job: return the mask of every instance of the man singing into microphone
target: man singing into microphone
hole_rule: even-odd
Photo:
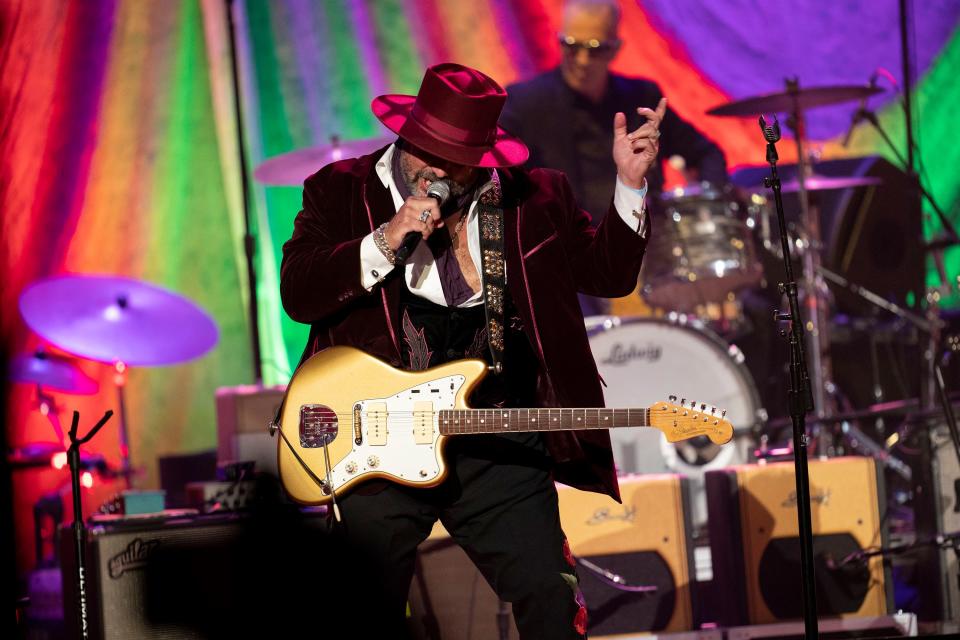
[[[529,155],[525,144],[496,125],[507,94],[495,81],[476,70],[450,63],[428,67],[417,96],[385,95],[373,100],[373,114],[398,135],[398,141],[370,155],[327,165],[307,179],[292,238],[284,246],[280,285],[284,308],[294,320],[312,325],[305,357],[333,345],[351,345],[404,370],[419,370],[460,358],[482,358],[493,370],[469,399],[473,407],[600,407],[604,400],[577,299],[578,291],[598,296],[625,296],[635,286],[648,236],[645,175],[657,157],[659,130],[667,105],[624,105],[646,120],[631,132],[621,112],[611,122],[616,173],[609,176],[610,195],[608,214],[596,229],[577,204],[565,176],[552,170],[520,170]],[[426,490],[374,481],[340,497],[344,533],[361,571],[372,577],[363,601],[379,603],[362,628],[381,620],[400,636],[417,547],[439,519],[475,563],[502,600],[511,603],[521,638],[580,638],[586,633],[586,615],[571,556],[560,525],[554,480],[619,497],[607,431],[584,431],[463,436],[451,439],[445,453],[450,475],[441,485]]]

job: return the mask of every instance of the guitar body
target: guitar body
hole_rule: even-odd
[[[414,487],[429,487],[441,483],[448,472],[442,455],[446,435],[646,427],[658,428],[670,443],[706,434],[715,444],[724,444],[732,438],[732,425],[713,407],[708,412],[705,405],[658,402],[647,408],[503,408],[471,409],[466,400],[486,374],[487,365],[479,360],[459,360],[418,372],[402,371],[353,347],[335,346],[314,355],[297,370],[288,387],[281,412],[278,466],[283,486],[293,500],[314,506],[332,501],[330,489],[339,494],[366,480],[378,478]]]
[[[422,371],[412,372],[395,369],[386,363],[355,348],[336,345],[314,355],[299,368],[288,386],[281,413],[278,463],[282,484],[291,498],[302,504],[316,505],[328,503],[331,498],[305,469],[301,459],[319,479],[326,480],[325,452],[314,432],[327,433],[331,483],[338,494],[370,479],[379,478],[410,486],[427,487],[441,483],[448,472],[442,455],[445,437],[439,433],[435,412],[444,409],[468,409],[466,399],[486,374],[486,364],[479,360],[460,360]],[[386,428],[387,414],[391,422],[389,432]]]

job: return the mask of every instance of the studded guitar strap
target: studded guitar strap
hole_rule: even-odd
[[[480,232],[480,248],[482,259],[483,281],[483,296],[487,326],[488,342],[492,358],[493,372],[500,374],[503,369],[504,335],[504,295],[505,279],[504,256],[504,230],[503,209],[501,204],[502,194],[498,177],[494,171],[492,178],[493,185],[481,195],[477,204]]]

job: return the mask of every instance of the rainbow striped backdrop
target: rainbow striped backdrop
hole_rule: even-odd
[[[56,273],[115,273],[167,286],[200,303],[222,329],[219,347],[198,361],[171,367],[131,371],[128,399],[135,463],[147,469],[141,486],[156,485],[155,459],[162,454],[209,448],[215,444],[214,388],[251,382],[242,239],[243,221],[224,0],[143,1],[8,0],[0,8],[0,32],[3,36],[0,117],[0,203],[2,207],[2,335],[11,354],[39,345],[16,312],[17,295],[30,282]],[[449,59],[477,67],[505,84],[554,65],[560,0],[235,0],[249,170],[264,159],[301,147],[325,143],[335,134],[348,141],[385,133],[369,111],[370,98],[385,92],[415,93],[425,65]],[[624,3],[624,45],[615,70],[657,78],[675,109],[709,133],[726,150],[731,165],[759,163],[764,158],[754,122],[706,117],[702,111],[727,100],[781,89],[784,75],[797,75],[803,84],[863,83],[878,65],[901,77],[896,2],[871,0],[831,3],[814,0],[773,0],[760,9],[750,0],[648,0]],[[953,108],[960,103],[959,0],[912,2],[918,136],[923,181],[958,223],[960,147],[955,143]],[[266,383],[285,382],[306,331],[282,316],[277,289],[280,244],[289,236],[300,195],[298,188],[253,186],[258,249],[258,290]],[[826,158],[877,153],[892,157],[872,131],[861,125],[847,150],[838,145],[854,105],[820,109],[809,125]],[[19,384],[12,389],[7,417],[11,444],[53,439],[48,423],[33,407],[33,390]],[[115,403],[107,367],[86,362],[83,369],[100,380],[104,392],[92,397],[61,396],[64,410],[77,408],[89,424]],[[39,494],[61,488],[66,475],[53,471],[27,471],[17,476],[17,512],[26,515]],[[872,101],[897,145],[904,146],[903,118],[892,91]],[[116,459],[116,430],[108,427],[90,448]],[[91,507],[117,486],[100,485],[86,501]],[[947,253],[950,273],[960,272],[960,251]],[[932,237],[939,225],[930,221],[925,229]],[[28,526],[19,541],[28,543]]]

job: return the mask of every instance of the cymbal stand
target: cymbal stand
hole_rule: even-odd
[[[805,150],[806,130],[803,110],[800,104],[800,88],[797,78],[787,78],[786,83],[786,92],[792,95],[793,107],[790,124],[794,130],[797,150],[797,177],[801,219],[808,241],[808,248],[803,254],[804,305],[807,312],[806,324],[802,325],[813,337],[811,353],[811,386],[815,415],[819,418],[825,417],[828,410],[827,394],[833,392],[832,371],[829,355],[830,346],[827,317],[826,287],[818,272],[822,266],[820,253],[822,245],[818,208],[810,203],[810,195],[806,187],[806,180],[812,171]],[[818,442],[820,455],[827,455],[827,438],[819,437]]]
[[[127,379],[127,366],[123,361],[118,361],[113,364],[114,372],[114,382],[118,391],[119,424],[118,434],[121,459],[121,470],[127,490],[133,488],[132,474],[130,460],[130,449],[126,407],[125,402],[125,390]]]
[[[57,442],[63,446],[65,451],[68,446],[68,441],[63,431],[59,418],[59,408],[53,397],[46,392],[40,384],[37,384],[37,402],[40,413],[46,417],[50,423],[57,437]]]
[[[789,322],[789,334],[785,334],[789,340],[790,372],[789,407],[792,421],[798,522],[801,556],[803,607],[806,639],[812,640],[818,637],[818,628],[813,550],[813,541],[807,451],[808,441],[805,424],[806,414],[815,406],[807,367],[804,343],[804,330],[798,297],[797,285],[794,279],[781,192],[781,185],[776,166],[778,158],[775,143],[781,138],[779,123],[775,120],[770,127],[761,115],[758,121],[767,143],[767,160],[770,165],[771,177],[765,179],[765,184],[774,191],[786,279],[780,285],[781,291],[786,294],[789,304],[789,313],[777,312],[773,320],[778,324],[782,321]]]
[[[76,596],[78,600],[77,615],[77,632],[80,637],[87,638],[92,635],[88,619],[85,554],[86,532],[82,511],[82,500],[80,476],[81,468],[80,446],[91,440],[110,418],[113,414],[113,410],[108,410],[97,424],[81,439],[76,436],[79,422],[79,411],[74,411],[69,435],[70,445],[68,451],[68,461],[71,473],[73,510],[74,521],[72,525],[76,570],[75,580]]]

